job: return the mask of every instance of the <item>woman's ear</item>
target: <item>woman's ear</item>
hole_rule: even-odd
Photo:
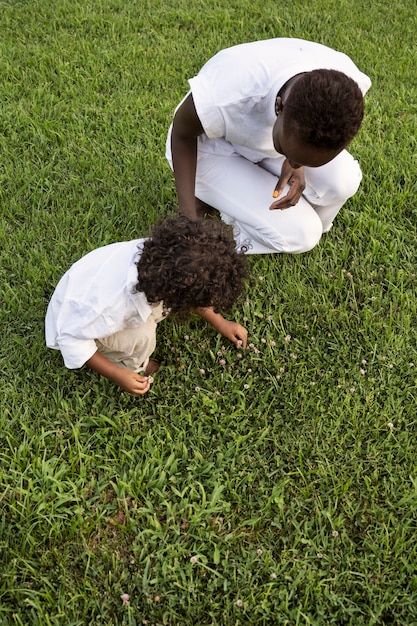
[[[277,96],[275,103],[275,112],[277,116],[280,114],[283,108],[283,105],[281,96]]]

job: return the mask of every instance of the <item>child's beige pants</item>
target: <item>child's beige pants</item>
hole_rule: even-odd
[[[101,338],[95,340],[98,349],[106,358],[120,366],[133,371],[138,372],[144,371],[148,365],[149,359],[156,347],[156,325],[164,318],[163,301],[152,305],[152,312],[147,321],[138,327],[125,329],[107,337]]]

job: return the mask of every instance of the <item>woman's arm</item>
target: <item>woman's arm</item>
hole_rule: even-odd
[[[180,211],[191,219],[197,219],[195,203],[195,182],[197,155],[197,137],[202,134],[204,130],[198,117],[194,104],[192,94],[189,94],[177,111],[174,116],[171,139],[171,145],[174,174]]]

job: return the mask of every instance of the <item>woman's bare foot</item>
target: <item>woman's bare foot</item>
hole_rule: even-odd
[[[160,366],[160,364],[156,361],[152,359],[150,359],[147,366],[145,370],[145,375],[147,376],[151,375],[155,373],[159,370]]]
[[[213,217],[219,215],[219,211],[210,205],[209,205],[198,198],[195,198],[195,204],[196,208],[197,218],[202,220],[208,216]]]

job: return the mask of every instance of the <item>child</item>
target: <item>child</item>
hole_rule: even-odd
[[[236,322],[226,320],[219,311],[229,312],[242,290],[247,273],[244,255],[237,251],[229,228],[216,219],[199,222],[180,216],[166,219],[154,227],[150,238],[111,244],[94,250],[75,263],[59,281],[48,307],[45,323],[46,343],[48,347],[60,350],[66,366],[70,369],[79,368],[85,364],[132,394],[143,395],[149,390],[152,380],[150,376],[160,366],[149,358],[156,347],[156,325],[166,314],[195,312],[236,345],[246,347],[248,331]]]

